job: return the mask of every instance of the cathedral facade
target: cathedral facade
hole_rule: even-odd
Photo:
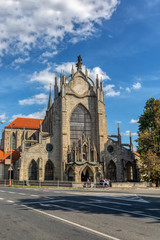
[[[78,71],[71,70],[71,74],[66,77],[62,71],[60,78],[60,87],[58,83],[58,76],[55,77],[54,94],[54,100],[52,104],[51,91],[49,97],[48,106],[44,120],[37,120],[39,125],[35,130],[31,125],[29,129],[27,126],[17,127],[14,121],[6,127],[2,136],[2,147],[4,151],[4,146],[8,146],[7,151],[11,150],[7,144],[7,139],[5,139],[5,131],[10,132],[8,139],[9,143],[13,141],[13,132],[15,135],[15,149],[20,151],[20,156],[14,163],[14,178],[21,180],[37,180],[41,181],[50,180],[65,180],[79,182],[86,181],[89,177],[92,181],[97,182],[102,178],[108,178],[113,181],[137,181],[137,172],[135,155],[133,151],[132,140],[130,135],[130,144],[122,144],[119,126],[117,135],[107,135],[107,121],[105,111],[104,95],[102,79],[96,76],[96,84],[88,75],[88,71],[82,72],[82,60],[79,55],[76,66]]]

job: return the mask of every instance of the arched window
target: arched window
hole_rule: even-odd
[[[127,162],[126,167],[126,180],[128,181],[132,181],[133,179],[133,171],[132,164],[129,162]]]
[[[72,113],[70,119],[70,144],[72,145],[74,141],[77,141],[82,135],[84,133],[86,138],[88,138],[88,136],[91,140],[91,120],[89,112],[87,111],[85,107],[80,104],[79,104]]]
[[[16,138],[15,133],[12,133],[11,138],[11,149],[16,149]]]
[[[111,160],[108,166],[108,178],[111,180],[116,180],[116,166],[114,162],[112,161],[114,160]]]
[[[28,173],[28,179],[31,180],[37,180],[38,174],[38,168],[37,164],[35,160],[32,160],[29,166]]]
[[[45,166],[45,180],[53,180],[54,178],[54,166],[51,160],[48,160]]]
[[[36,140],[36,135],[34,133],[31,137],[31,140]],[[31,144],[31,146],[35,144],[34,142],[31,142],[30,146]]]

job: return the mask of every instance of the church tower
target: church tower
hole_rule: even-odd
[[[55,79],[54,94],[54,102],[51,109],[53,113],[52,116],[53,138],[52,139],[54,147],[54,154],[55,164],[57,167],[57,174],[61,180],[73,180],[82,181],[82,174],[84,178],[91,177],[95,182],[96,175],[102,175],[102,166],[104,146],[107,139],[107,127],[105,111],[104,96],[102,78],[100,81],[98,74],[96,77],[96,83],[88,76],[88,72],[86,68],[85,74],[82,70],[82,61],[81,56],[78,56],[78,61],[76,65],[77,70],[75,74],[72,66],[71,74],[65,77],[64,72],[61,72],[60,81],[60,92],[58,92],[58,85],[57,74]],[[43,125],[45,125],[45,121],[44,119]]]

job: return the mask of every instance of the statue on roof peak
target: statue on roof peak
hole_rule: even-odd
[[[82,61],[81,63],[82,59],[80,55],[78,57],[78,61],[76,65],[77,69],[77,71],[80,70],[82,70]]]

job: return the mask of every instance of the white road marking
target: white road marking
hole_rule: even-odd
[[[0,191],[1,192],[5,192],[7,191],[1,190]]]
[[[132,204],[123,203],[119,202],[110,201],[104,200],[106,201],[102,200],[94,199],[88,199],[94,201],[101,203],[111,203],[119,205],[130,206],[132,206]]]
[[[15,202],[11,200],[7,200],[7,202],[12,203],[13,203]]]
[[[71,208],[58,205],[53,204],[53,206],[67,210],[74,212],[80,212],[78,210]]]
[[[88,206],[96,207],[101,208],[112,210],[116,211],[123,212],[136,215],[139,216],[143,216],[156,219],[160,220],[160,217],[158,217],[154,216],[141,213],[137,213],[137,212],[130,211],[119,209],[114,208],[110,207],[108,207],[100,205],[93,204],[89,203],[79,202],[71,200],[68,201],[70,202],[82,204]]]
[[[0,198],[0,200],[4,200],[4,198]]]
[[[67,210],[74,212],[80,212],[78,210],[71,208],[63,206],[61,206],[57,204],[54,204],[50,203],[52,204],[40,203],[41,206],[48,207],[56,207]],[[64,201],[65,201],[65,200],[64,199]]]
[[[109,235],[95,230],[84,226],[70,221],[65,219],[52,214],[47,213],[37,209],[31,208],[33,207],[29,207],[25,205],[20,205],[31,210],[45,215],[58,220],[74,226],[80,228],[84,230],[98,235],[104,237],[108,239],[108,238],[114,240],[120,240],[120,239]]]
[[[32,202],[27,202],[25,203],[26,205],[31,204],[41,204],[45,203],[43,204],[47,203],[45,204],[49,203],[60,202],[67,201],[63,199],[59,199],[61,200],[48,200],[40,201],[34,202],[36,201]]]
[[[41,196],[32,194],[30,196],[35,197],[39,197]]]
[[[20,195],[27,195],[24,193],[17,193]]]
[[[85,192],[86,193],[82,192],[83,193],[77,192],[68,192],[66,191],[65,193],[73,195],[72,194],[78,195],[93,196],[93,197],[95,196],[101,198],[105,198],[117,200],[118,199],[118,200],[127,201],[140,202],[145,203],[149,203],[149,201],[143,199],[135,194],[135,196],[132,195],[134,194],[124,194],[127,196],[121,196],[117,197],[117,193],[115,196],[116,197],[110,196],[108,195],[112,193],[107,192],[107,195],[109,196],[103,195],[98,195],[101,193],[94,193],[94,194],[90,192],[87,193]]]
[[[7,193],[15,194],[15,192],[8,191],[10,192]]]
[[[116,199],[128,201],[133,201],[138,202],[149,203],[149,201],[145,200],[138,196],[127,196],[129,197],[125,196],[127,197],[116,197]]]

